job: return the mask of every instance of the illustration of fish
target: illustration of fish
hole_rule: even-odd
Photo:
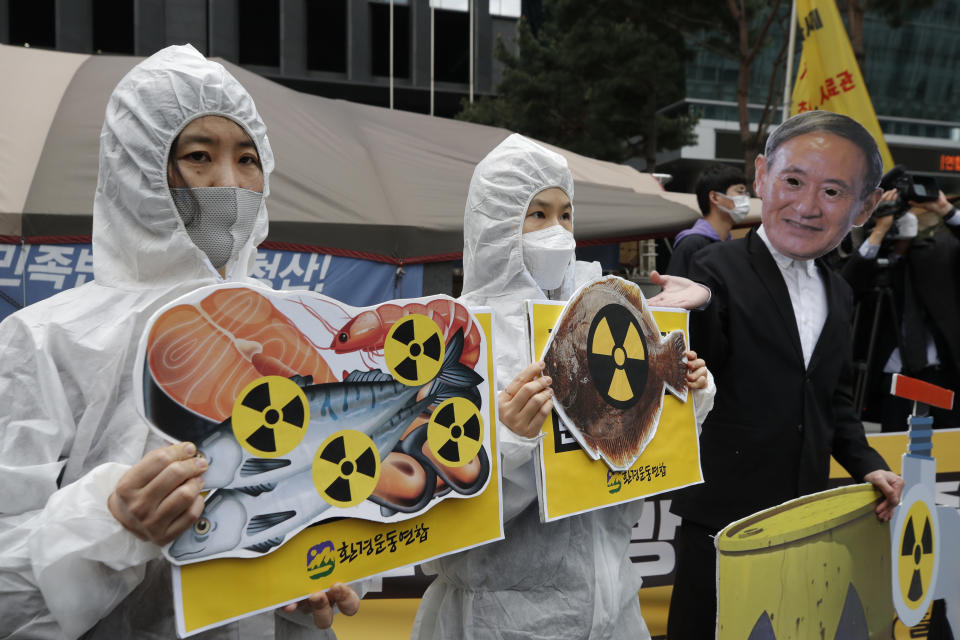
[[[316,450],[331,434],[344,428],[362,432],[370,437],[383,459],[393,449],[412,420],[431,405],[456,396],[469,398],[479,406],[480,396],[476,386],[484,381],[474,370],[458,362],[464,343],[463,332],[459,329],[449,341],[439,372],[434,379],[421,386],[408,386],[398,382],[391,376],[378,370],[352,372],[344,381],[316,385],[297,377],[291,378],[301,385],[309,407],[309,422],[300,443],[288,453],[278,457],[259,457],[240,445],[235,435],[231,418],[227,418],[213,433],[197,444],[199,453],[207,459],[209,466],[204,475],[205,489],[244,489],[252,493],[271,491],[281,481],[311,467]]]
[[[550,336],[543,357],[546,365],[544,373],[553,379],[554,405],[562,420],[592,458],[602,458],[612,470],[626,470],[632,466],[655,434],[662,409],[664,388],[685,403],[687,396],[684,336],[679,330],[662,337],[639,287],[632,282],[613,276],[608,276],[582,287],[568,302]]]
[[[253,494],[231,489],[217,491],[206,502],[203,513],[193,526],[171,543],[167,550],[174,562],[185,563],[209,558],[223,553],[244,549],[257,554],[263,554],[280,545],[289,534],[299,531],[314,520],[331,506],[316,490],[309,467],[285,481],[282,492]]]
[[[258,554],[266,553],[283,543],[286,538],[313,522],[332,505],[320,493],[314,479],[312,467],[319,448],[334,434],[346,430],[363,432],[373,441],[382,461],[396,446],[410,421],[429,407],[451,397],[466,397],[479,405],[480,397],[476,387],[484,379],[472,369],[459,362],[463,343],[463,332],[458,330],[448,345],[439,371],[433,380],[420,387],[403,385],[381,371],[354,372],[342,382],[302,387],[310,407],[310,420],[302,440],[290,453],[282,457],[264,458],[253,456],[237,442],[229,417],[210,437],[198,444],[198,451],[208,459],[209,467],[204,476],[207,489],[218,489],[209,496],[198,521],[169,546],[167,551],[174,562],[192,562],[243,549]],[[350,464],[349,475],[358,469],[374,467],[369,459],[350,460],[343,453],[335,458],[336,464]],[[349,490],[349,482],[339,478],[326,487],[328,495]]]

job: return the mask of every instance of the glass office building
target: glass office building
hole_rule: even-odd
[[[960,193],[960,39],[960,4],[952,0],[935,0],[931,8],[908,14],[902,27],[893,28],[882,18],[867,12],[864,19],[865,81],[886,140],[896,163],[905,165],[910,172],[936,177],[944,191]],[[735,60],[702,50],[696,52],[687,66],[685,82],[686,97],[682,104],[672,105],[670,109],[694,109],[700,116],[697,145],[658,155],[658,170],[674,174],[675,180],[670,189],[690,190],[696,175],[710,160],[743,163],[736,104],[737,64]],[[751,122],[758,120],[768,93],[770,76],[784,34],[773,26],[772,33],[776,41],[765,48],[752,68],[750,90]],[[783,86],[780,78],[774,92],[777,108],[773,123],[782,120]],[[800,55],[801,42],[798,36],[793,70],[795,74]]]
[[[0,43],[77,52],[147,56],[167,45],[189,42],[205,55],[223,58],[297,90],[357,102],[452,117],[459,111],[462,98],[492,93],[499,80],[500,66],[492,54],[497,37],[513,43],[522,0],[475,0],[471,19],[467,0],[185,0],[0,0]]]

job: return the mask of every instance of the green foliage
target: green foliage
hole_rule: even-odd
[[[535,35],[525,20],[519,23],[516,55],[498,41],[495,54],[505,67],[496,97],[486,97],[465,106],[458,119],[505,127],[529,136],[589,156],[620,162],[639,154],[652,160],[656,151],[693,143],[696,118],[682,114],[670,117],[657,113],[657,109],[683,97],[685,49],[682,36],[664,19],[663,0],[644,1],[610,0],[543,0],[543,22]]]

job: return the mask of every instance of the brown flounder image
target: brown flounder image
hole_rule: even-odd
[[[560,417],[588,453],[595,459],[602,457],[613,470],[625,470],[631,467],[654,436],[660,418],[665,388],[685,403],[687,396],[684,336],[679,330],[662,337],[639,287],[631,282],[615,276],[608,276],[582,287],[568,302],[551,334],[543,359],[546,365],[544,373],[553,379],[554,403]]]

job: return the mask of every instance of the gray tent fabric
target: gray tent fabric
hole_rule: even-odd
[[[475,165],[511,132],[503,129],[323,98],[294,91],[228,62],[221,61],[250,92],[267,126],[278,164],[271,180],[269,244],[398,263],[451,260],[461,253],[463,212],[469,182]],[[22,209],[16,211],[16,198],[0,199],[0,235],[39,238],[90,234],[90,214],[96,183],[99,134],[107,99],[117,82],[141,58],[118,56],[88,56],[78,66],[77,55],[29,51],[0,44],[0,66],[30,64],[32,54],[40,53],[48,66],[52,56],[64,56],[63,65],[76,70],[58,75],[69,79],[52,119],[38,118],[35,126],[49,128]],[[668,234],[690,226],[700,214],[686,202],[667,199],[655,178],[626,166],[595,160],[554,148],[568,159],[575,181],[578,241],[587,243]],[[50,74],[20,73],[0,100],[0,115],[5,111],[4,101],[54,101],[60,93],[49,87]],[[15,148],[24,131],[8,130],[0,120],[0,139]],[[0,197],[9,187],[0,161]]]

